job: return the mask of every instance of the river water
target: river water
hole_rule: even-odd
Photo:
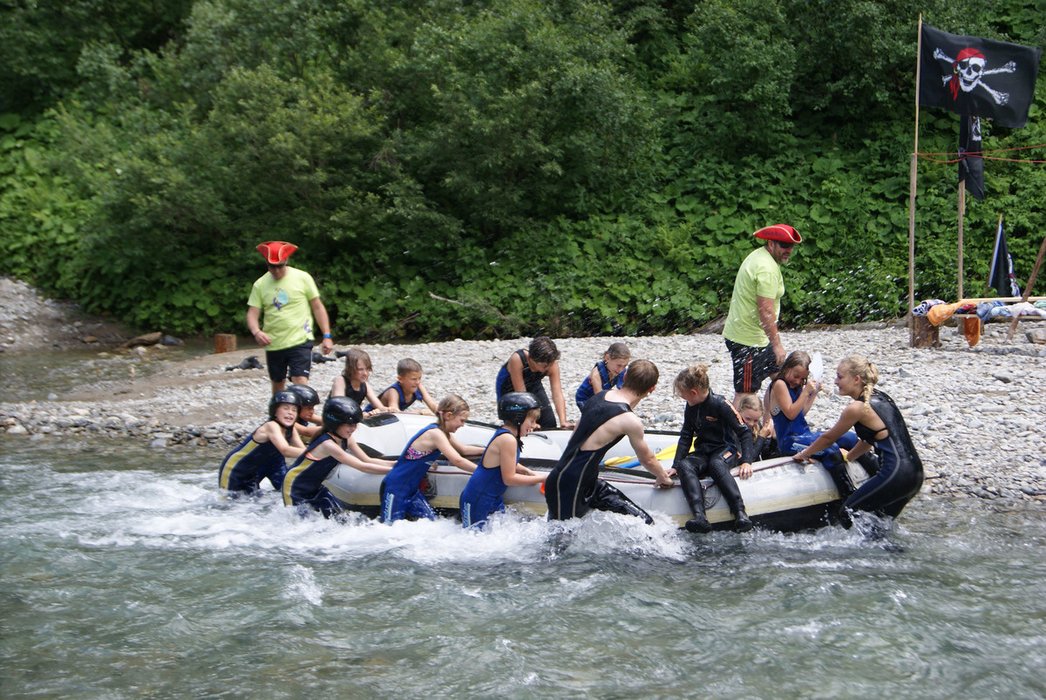
[[[156,451],[126,445],[5,438],[0,440],[2,583],[0,590],[0,693],[1,697],[365,697],[749,697],[1041,697],[1046,694],[1046,523],[1039,509],[974,501],[915,500],[885,541],[834,528],[796,535],[719,533],[696,539],[663,522],[649,528],[627,517],[598,514],[568,528],[509,514],[485,533],[467,533],[451,520],[386,526],[360,518],[344,523],[299,518],[271,492],[254,501],[224,501],[216,491],[218,454],[204,451]]]

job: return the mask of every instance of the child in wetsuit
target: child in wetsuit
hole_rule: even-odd
[[[498,416],[503,422],[502,427],[497,430],[484,451],[477,469],[473,472],[460,497],[460,509],[463,528],[482,528],[493,513],[504,511],[505,507],[503,496],[508,486],[538,485],[544,482],[547,474],[536,474],[518,462],[522,447],[522,438],[534,430],[541,410],[540,404],[533,395],[525,392],[510,392],[500,398],[498,408]]]
[[[585,402],[594,395],[604,390],[612,388],[621,388],[624,378],[624,372],[631,357],[630,350],[624,342],[613,342],[603,355],[603,359],[596,363],[590,373],[577,389],[575,396],[575,400],[579,410],[583,409]]]
[[[814,442],[822,433],[811,429],[805,418],[820,391],[820,383],[808,380],[811,357],[804,351],[793,351],[787,357],[780,370],[772,379],[767,392],[767,406],[773,421],[781,455],[792,455]],[[847,431],[815,456],[828,471],[844,501],[854,489],[839,448],[850,450],[857,444],[857,434]]]
[[[242,495],[253,494],[259,490],[261,480],[267,478],[276,490],[280,490],[286,468],[286,458],[296,458],[304,451],[305,446],[295,429],[295,422],[302,402],[295,393],[285,390],[272,395],[269,406],[269,420],[257,428],[224,458],[219,471],[219,486],[230,493]]]
[[[754,459],[759,460],[769,459],[780,456],[778,449],[773,422],[769,421],[764,424],[764,413],[762,400],[755,394],[744,394],[740,399],[737,408],[743,422],[749,427],[753,435]]]
[[[706,517],[701,477],[709,475],[722,494],[735,519],[735,529],[740,532],[751,530],[753,525],[746,512],[744,503],[736,482],[731,474],[731,468],[740,462],[739,475],[743,480],[750,476],[754,452],[752,433],[731,404],[711,391],[706,365],[691,365],[677,375],[674,385],[675,393],[686,401],[682,426],[674,465],[694,517],[684,524],[689,532],[710,532],[712,527]]]
[[[353,434],[362,418],[362,411],[356,402],[346,397],[334,397],[325,402],[322,420],[323,433],[311,443],[288,471],[282,489],[284,505],[297,507],[303,514],[311,509],[320,511],[326,519],[343,511],[341,504],[323,484],[337,466],[341,463],[367,473],[386,474],[391,470],[391,463],[385,460],[363,460],[350,453],[350,444],[358,450]]]
[[[296,428],[305,443],[309,443],[322,432],[321,420],[315,416],[315,407],[320,401],[319,395],[310,385],[291,383],[287,389],[301,398],[301,406],[296,424]]]
[[[479,446],[463,445],[453,435],[468,419],[469,407],[466,401],[459,396],[453,394],[439,401],[436,414],[437,422],[423,428],[410,439],[390,472],[383,480],[380,487],[381,521],[388,523],[407,518],[435,519],[436,513],[420,491],[420,483],[436,460],[442,458],[458,468],[471,473],[477,466],[462,455],[479,457],[485,449]]]
[[[390,410],[379,399],[367,382],[373,369],[371,358],[367,352],[358,348],[350,348],[345,354],[345,368],[342,374],[334,378],[329,397],[346,396],[351,398],[361,406],[368,406],[369,410],[364,410],[364,418]]]
[[[540,336],[533,339],[526,350],[520,349],[513,353],[500,369],[495,381],[496,396],[499,400],[504,394],[515,391],[531,393],[537,398],[542,408],[538,426],[543,429],[556,429],[558,416],[559,421],[558,425],[569,430],[575,425],[568,421],[566,415],[566,406],[561,384],[559,359],[560,353],[554,342],[548,336]],[[552,395],[551,401],[543,386],[543,380],[547,375]]]
[[[397,380],[379,395],[379,401],[391,411],[407,412],[415,402],[421,401],[425,407],[414,411],[427,415],[434,415],[437,411],[437,405],[422,384],[422,378],[423,372],[420,363],[411,358],[404,358],[397,363]],[[379,404],[374,404],[367,409],[372,412]]]

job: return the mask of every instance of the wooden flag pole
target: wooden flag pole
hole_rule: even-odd
[[[964,217],[966,205],[966,193],[965,180],[959,180],[958,203],[958,228],[957,245],[958,249],[957,256],[957,299],[964,299],[964,258],[963,254],[964,246]]]
[[[915,346],[915,325],[912,310],[915,305],[915,296],[914,292],[915,278],[914,260],[915,256],[915,213],[917,178],[917,167],[919,131],[919,102],[921,62],[922,16],[920,12],[918,23],[917,56],[915,87],[915,119],[913,149],[910,161],[909,223],[908,240],[908,305],[907,316],[910,335],[910,346]]]
[[[1046,254],[1046,237],[1044,237],[1038,253],[1037,258],[1021,299],[1022,303],[1027,302],[1031,294],[1032,288],[1035,282],[1045,254]],[[1019,316],[1013,316],[1007,336],[1007,342],[1011,342],[1018,324]]]

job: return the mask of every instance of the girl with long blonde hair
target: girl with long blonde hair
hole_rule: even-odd
[[[866,511],[893,518],[897,517],[909,501],[917,495],[923,482],[923,467],[900,410],[886,393],[876,388],[879,378],[878,368],[863,356],[851,355],[840,362],[837,368],[835,383],[841,395],[854,399],[843,411],[837,423],[794,457],[798,461],[805,461],[853,427],[860,441],[847,455],[847,459],[854,460],[874,449],[879,461],[879,471],[845,499],[843,505],[843,515],[858,511]]]

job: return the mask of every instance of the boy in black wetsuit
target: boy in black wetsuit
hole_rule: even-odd
[[[753,525],[747,514],[739,489],[730,471],[740,458],[740,475],[742,479],[750,477],[754,451],[752,433],[733,406],[723,398],[711,392],[706,365],[692,365],[678,374],[674,386],[675,392],[687,402],[674,465],[694,516],[684,525],[689,532],[710,532],[711,526],[706,516],[700,478],[709,474],[722,494],[735,519],[735,527],[740,533],[752,529]]]
[[[651,517],[616,488],[598,478],[600,465],[606,452],[626,434],[641,464],[656,477],[656,487],[669,488],[673,486],[670,472],[664,469],[644,439],[643,424],[633,410],[639,402],[653,391],[659,377],[657,367],[648,360],[636,360],[629,365],[622,388],[609,390],[596,395],[586,402],[581,418],[558,463],[544,483],[549,520],[563,520],[584,516],[591,508],[642,517],[648,524],[653,522]]]

